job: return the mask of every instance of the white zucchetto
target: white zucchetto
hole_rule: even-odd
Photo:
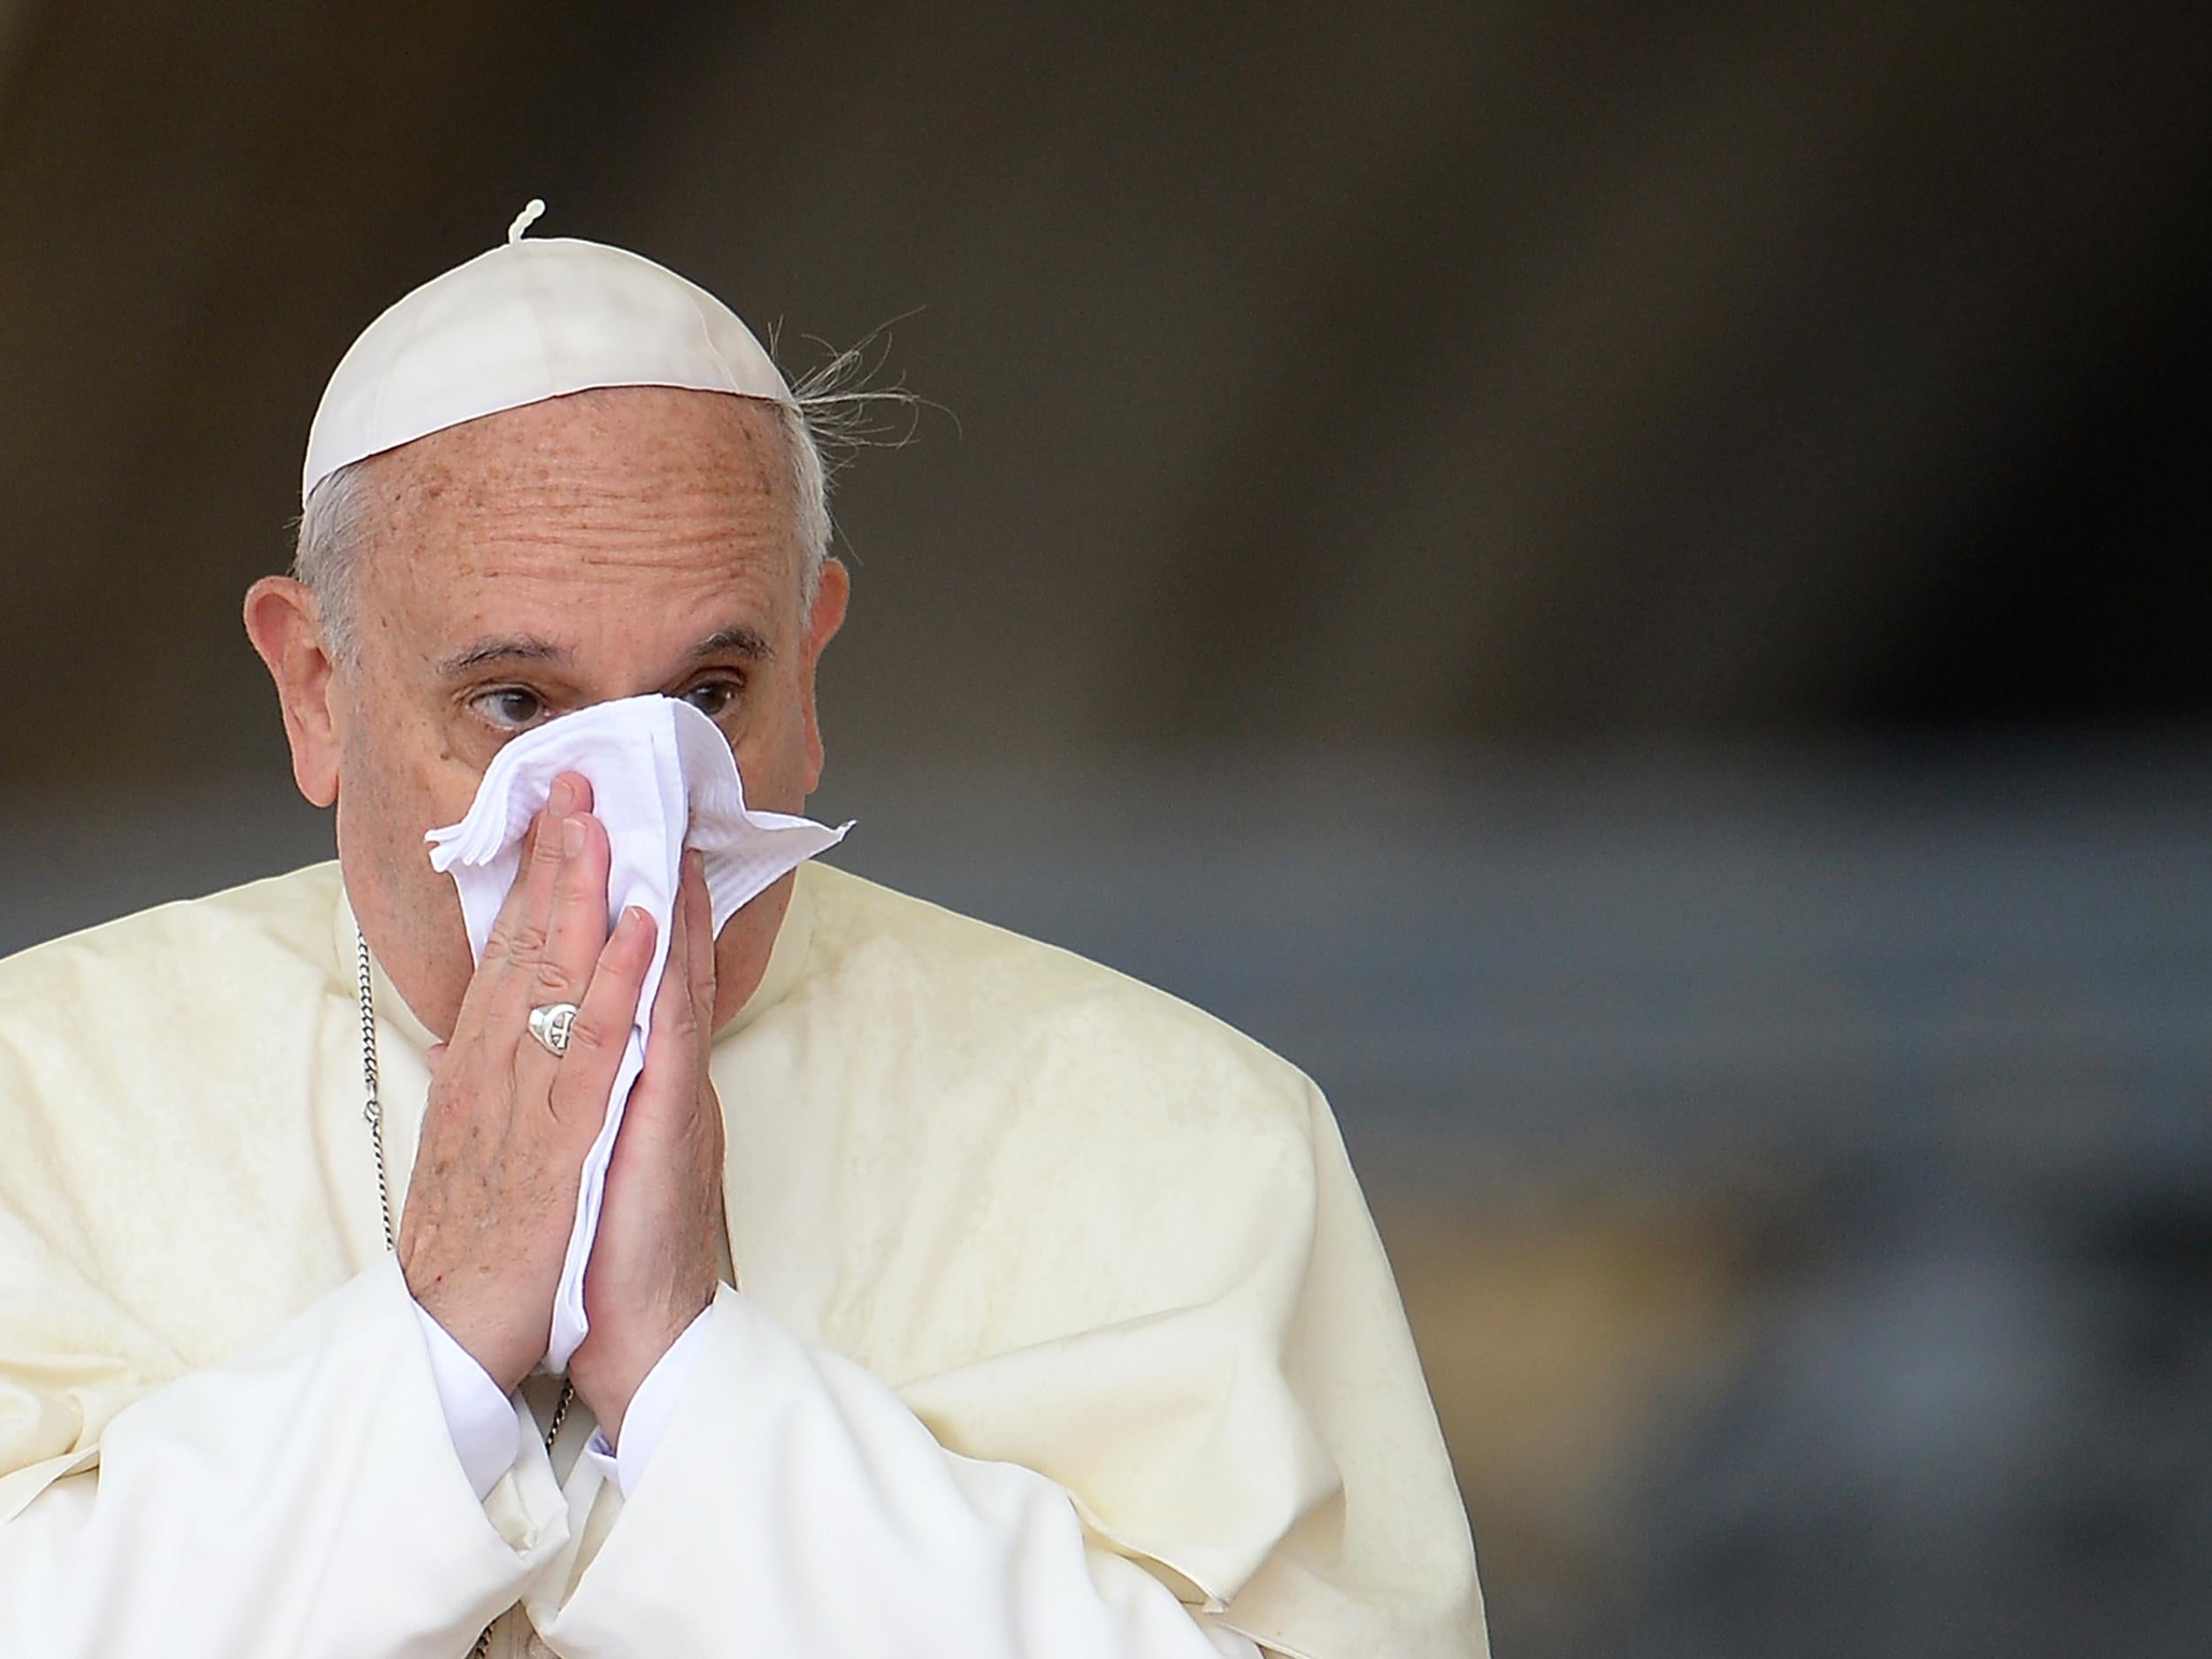
[[[543,208],[534,200],[510,229],[507,242],[414,289],[376,319],[350,346],[326,388],[311,430],[303,478],[302,503],[320,480],[341,467],[463,422],[585,389],[622,386],[664,386],[718,392],[790,404],[787,381],[745,323],[711,294],[649,259],[615,247],[565,237],[526,241],[521,234]]]

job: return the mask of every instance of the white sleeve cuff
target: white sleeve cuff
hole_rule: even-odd
[[[434,1383],[455,1451],[480,1502],[515,1462],[520,1435],[513,1406],[480,1364],[434,1317],[416,1302],[413,1307],[426,1346]]]
[[[638,1386],[624,1416],[618,1448],[610,1446],[603,1429],[595,1430],[584,1449],[606,1477],[613,1479],[626,1500],[634,1492],[664,1432],[686,1380],[694,1366],[711,1307],[700,1314],[672,1344]]]
[[[715,1620],[733,1606],[744,1609],[748,1650],[786,1655],[895,1652],[921,1630],[931,1651],[1013,1659],[1253,1659],[1248,1643],[1180,1603],[1171,1587],[1141,1564],[1089,1544],[1070,1494],[1034,1470],[949,1454],[896,1394],[856,1363],[803,1344],[754,1303],[725,1286],[709,1318],[695,1324],[655,1371],[652,1392],[687,1366],[691,1372],[667,1417],[668,1454],[649,1484],[638,1484],[586,1574],[568,1579],[565,1603],[536,1590],[525,1601],[549,1647],[574,1653],[712,1653],[727,1635]],[[619,1464],[634,1455],[631,1419],[624,1419]],[[715,1584],[714,1597],[695,1594],[701,1581]]]

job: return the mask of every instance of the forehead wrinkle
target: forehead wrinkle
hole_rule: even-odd
[[[772,573],[757,568],[688,572],[688,580],[641,581],[630,589],[634,602],[618,604],[601,595],[622,586],[623,561],[560,561],[557,568],[526,558],[493,561],[462,573],[444,613],[465,642],[442,654],[426,650],[424,657],[444,680],[466,679],[488,667],[541,667],[570,676],[673,682],[710,659],[733,657],[756,669],[781,660],[775,636],[784,619],[774,602],[781,588]],[[703,622],[718,626],[704,635],[694,632]]]
[[[684,579],[748,594],[776,611],[787,567],[804,568],[797,518],[779,459],[783,437],[741,401],[699,392],[660,400],[649,389],[623,388],[549,401],[433,434],[366,464],[374,470],[377,526],[372,536],[396,554],[388,579],[434,588],[518,580],[602,593],[626,580]],[[451,599],[418,594],[449,614]]]
[[[400,545],[443,555],[463,573],[546,579],[603,580],[632,572],[671,572],[712,564],[717,580],[738,580],[789,553],[787,526],[718,491],[640,492],[616,496],[595,490],[551,495],[538,491],[502,503],[447,503],[396,528]]]
[[[554,517],[590,518],[609,511],[628,517],[642,503],[657,518],[686,513],[715,518],[736,512],[756,517],[764,503],[775,504],[776,492],[767,480],[739,477],[725,468],[609,467],[581,455],[563,455],[559,467],[487,465],[434,489],[426,487],[418,493],[419,500],[457,518],[513,516],[539,511]]]
[[[463,549],[449,566],[449,598],[439,608],[456,619],[467,618],[485,635],[570,638],[580,627],[587,635],[604,625],[660,616],[695,627],[703,620],[730,634],[747,633],[763,638],[784,622],[782,566],[778,561],[745,557],[740,549],[717,549],[710,560],[697,557],[699,549],[656,546],[632,550],[569,548],[537,543]]]
[[[760,431],[758,415],[740,401],[713,394],[681,393],[671,403],[658,388],[605,388],[526,405],[426,436],[396,453],[402,492],[419,505],[510,511],[513,495],[523,495],[565,511],[604,502],[664,503],[678,494],[749,502],[780,495],[783,472],[775,463],[780,434]]]
[[[420,545],[451,544],[459,549],[543,547],[580,551],[585,557],[633,558],[663,549],[676,555],[722,549],[740,554],[771,549],[782,541],[781,526],[733,500],[668,491],[618,497],[598,492],[564,500],[536,491],[503,502],[419,514],[402,532],[403,539]]]

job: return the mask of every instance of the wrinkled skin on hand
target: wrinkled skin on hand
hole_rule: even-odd
[[[450,1041],[433,1052],[434,1080],[397,1247],[414,1297],[510,1393],[543,1356],[586,1154],[599,1132],[653,951],[654,924],[634,906],[607,932],[608,845],[584,778],[564,773],[530,833],[528,856],[495,925]],[[714,996],[713,933],[698,856],[687,853],[648,1052],[611,1164],[585,1295],[592,1329],[572,1362],[571,1379],[611,1440],[641,1380],[715,1294],[721,1253],[722,1122],[707,1068]],[[564,1056],[553,1056],[526,1029],[531,1009],[562,1001],[579,1004]]]
[[[570,1375],[611,1440],[615,1440],[634,1390],[672,1343],[711,1301],[719,1282],[724,1246],[724,1124],[709,1071],[716,986],[710,905],[699,855],[687,852],[672,927],[668,964],[657,996],[644,1068],[629,1099],[608,1171],[599,1228],[583,1286],[590,1330],[571,1362]]]

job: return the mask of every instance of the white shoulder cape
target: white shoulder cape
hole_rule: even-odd
[[[1071,956],[813,864],[803,870],[762,990],[718,1037],[712,1070],[728,1121],[727,1225],[747,1293],[803,1340],[852,1359],[890,1385],[949,1451],[1029,1466],[1066,1487],[1094,1537],[1271,1647],[1315,1659],[1484,1653],[1480,1599],[1464,1517],[1386,1263],[1321,1094],[1283,1061],[1183,1003]],[[103,1425],[146,1391],[250,1348],[375,1261],[383,1248],[362,1103],[350,914],[329,864],[91,930],[0,962],[0,1524],[58,1478],[94,1466]],[[395,1207],[402,1201],[426,1084],[426,1033],[379,974],[380,1033]]]

